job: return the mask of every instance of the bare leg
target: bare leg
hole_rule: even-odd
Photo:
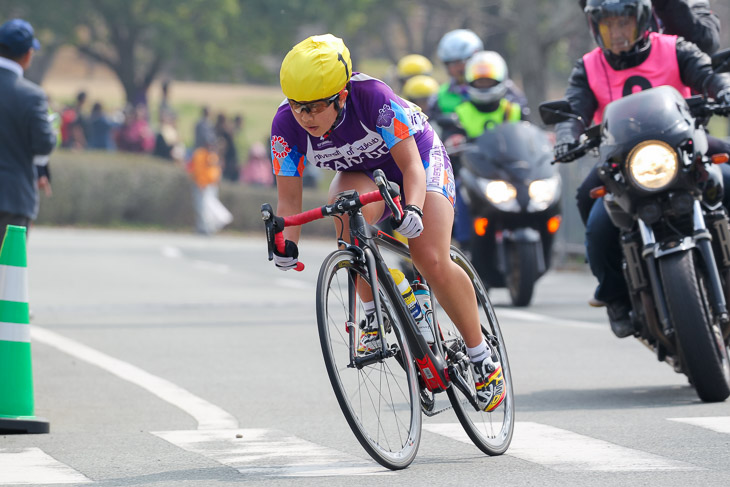
[[[448,200],[441,194],[434,192],[427,192],[424,207],[424,231],[419,237],[409,240],[412,257],[417,268],[426,279],[439,302],[461,333],[468,347],[475,347],[482,343],[483,337],[480,327],[476,297],[467,274],[455,263],[450,258],[449,252],[454,214],[453,208]]]

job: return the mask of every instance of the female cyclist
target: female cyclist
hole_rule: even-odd
[[[341,39],[329,34],[309,37],[292,48],[283,61],[280,72],[281,87],[286,99],[277,110],[272,124],[271,143],[273,169],[277,179],[278,194],[277,215],[288,216],[302,211],[302,174],[307,163],[337,171],[329,189],[329,203],[340,192],[354,189],[360,194],[378,190],[371,177],[375,169],[382,169],[388,178],[401,186],[405,203],[403,220],[397,230],[408,239],[414,262],[431,287],[442,306],[463,335],[475,373],[478,399],[481,407],[490,412],[502,402],[506,390],[499,361],[481,334],[476,301],[468,275],[450,259],[449,250],[453,220],[454,180],[451,165],[443,145],[421,112],[414,106],[395,95],[392,89],[381,81],[360,73],[353,73],[349,50]],[[295,268],[298,256],[299,226],[284,229],[286,249],[284,254],[275,254],[275,263],[282,271]],[[383,201],[363,207],[364,217],[372,224],[387,216]],[[374,314],[374,303],[365,303],[366,314]],[[341,222],[335,220],[339,236]],[[365,336],[372,335],[374,330],[366,330]]]

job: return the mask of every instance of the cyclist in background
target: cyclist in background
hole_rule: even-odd
[[[439,89],[439,84],[433,77],[426,75],[416,75],[407,80],[402,89],[402,96],[415,104],[429,117],[429,107],[433,99],[437,94]]]
[[[396,68],[399,85],[399,90],[402,94],[405,85],[408,80],[415,76],[422,75],[431,76],[433,72],[433,65],[429,59],[422,55],[418,54],[410,54],[401,58],[397,64]]]
[[[280,72],[281,87],[286,99],[279,107],[272,122],[271,145],[273,168],[277,178],[278,215],[288,216],[302,211],[302,174],[306,163],[337,171],[328,192],[330,204],[341,191],[354,190],[361,194],[378,190],[372,178],[374,169],[382,169],[390,180],[400,184],[404,197],[404,216],[397,230],[408,239],[413,259],[447,313],[463,335],[473,367],[479,404],[485,411],[491,411],[501,404],[506,391],[501,366],[495,353],[482,336],[475,297],[467,274],[450,259],[449,250],[453,220],[454,182],[450,162],[443,146],[422,113],[400,98],[383,82],[361,73],[353,73],[350,54],[342,39],[328,34],[309,37],[292,48],[283,60]],[[286,242],[284,254],[275,253],[274,258],[277,267],[283,270],[293,269],[298,261],[299,226],[284,229]],[[383,201],[363,207],[363,215],[371,224],[388,217]],[[376,330],[373,299],[362,296],[367,317],[364,331],[369,334]],[[335,221],[337,233],[347,238],[347,216]]]

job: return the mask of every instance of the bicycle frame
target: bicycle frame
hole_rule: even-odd
[[[442,354],[435,355],[421,334],[394,281],[379,249],[380,245],[405,258],[411,257],[407,246],[386,233],[379,230],[366,222],[359,208],[355,213],[349,213],[351,245],[339,239],[339,244],[344,246],[361,260],[371,277],[371,284],[375,305],[376,318],[380,327],[382,346],[379,351],[359,358],[354,349],[354,340],[350,339],[352,348],[351,363],[357,367],[362,367],[387,357],[390,352],[386,347],[380,298],[378,276],[388,276],[383,280],[387,287],[384,291],[395,305],[399,321],[404,324],[403,330],[426,387],[433,392],[444,392],[450,383],[448,368]],[[349,279],[350,304],[355,302],[354,296],[357,279]],[[349,333],[356,333],[355,320],[355,310],[351,308]]]
[[[439,339],[435,340],[436,354],[431,348],[421,334],[415,321],[401,296],[379,249],[382,246],[405,258],[411,258],[408,246],[366,222],[361,211],[362,206],[382,199],[397,218],[403,217],[399,199],[400,189],[392,187],[381,171],[377,170],[374,178],[379,190],[361,195],[353,190],[340,193],[334,203],[285,218],[275,216],[270,204],[262,204],[262,216],[265,223],[270,261],[275,247],[281,254],[285,249],[285,241],[282,232],[286,226],[301,225],[326,216],[349,214],[349,231],[351,243],[346,242],[340,237],[337,243],[353,254],[370,275],[377,322],[380,328],[381,347],[379,351],[362,357],[356,353],[356,309],[349,309],[347,327],[351,349],[350,366],[361,368],[367,365],[389,357],[393,352],[386,347],[379,291],[378,276],[383,276],[386,287],[383,291],[387,294],[391,302],[395,304],[397,317],[404,325],[403,330],[426,387],[432,392],[443,392],[453,383],[468,397],[474,408],[478,409],[476,400],[457,368],[457,363],[447,365],[442,345]],[[348,298],[351,305],[355,302],[357,279],[349,279]],[[295,269],[300,271],[305,267],[300,261]],[[437,326],[433,334],[441,333]],[[438,323],[435,315],[434,322]]]

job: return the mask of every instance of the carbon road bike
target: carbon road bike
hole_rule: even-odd
[[[285,227],[301,225],[328,216],[349,215],[350,244],[339,235],[339,248],[324,260],[319,273],[316,291],[316,311],[321,347],[329,378],[341,409],[352,431],[362,446],[375,461],[392,470],[407,468],[415,458],[421,440],[422,414],[433,416],[452,408],[468,436],[478,448],[488,455],[500,455],[506,451],[512,439],[514,423],[514,404],[511,375],[507,352],[498,321],[484,286],[473,266],[461,251],[451,246],[450,258],[469,275],[478,304],[483,335],[499,356],[507,389],[506,397],[498,408],[490,412],[483,411],[477,405],[474,379],[464,340],[459,331],[439,304],[436,296],[432,296],[433,319],[429,321],[435,341],[430,345],[423,336],[398,289],[380,250],[386,249],[405,259],[411,258],[408,246],[366,222],[360,209],[364,206],[382,199],[399,220],[402,216],[398,186],[388,182],[382,171],[376,171],[374,179],[379,190],[360,195],[355,191],[341,192],[332,204],[287,217],[276,216],[270,204],[262,204],[262,216],[265,223],[269,260],[273,259],[274,247],[283,253],[285,242],[282,232]],[[360,294],[366,285],[372,290],[381,347],[369,352],[358,352],[360,323],[366,317]],[[446,391],[450,405],[446,406],[436,400],[436,395]],[[418,280],[426,284],[418,269],[413,268]],[[297,271],[305,267],[300,261]]]

